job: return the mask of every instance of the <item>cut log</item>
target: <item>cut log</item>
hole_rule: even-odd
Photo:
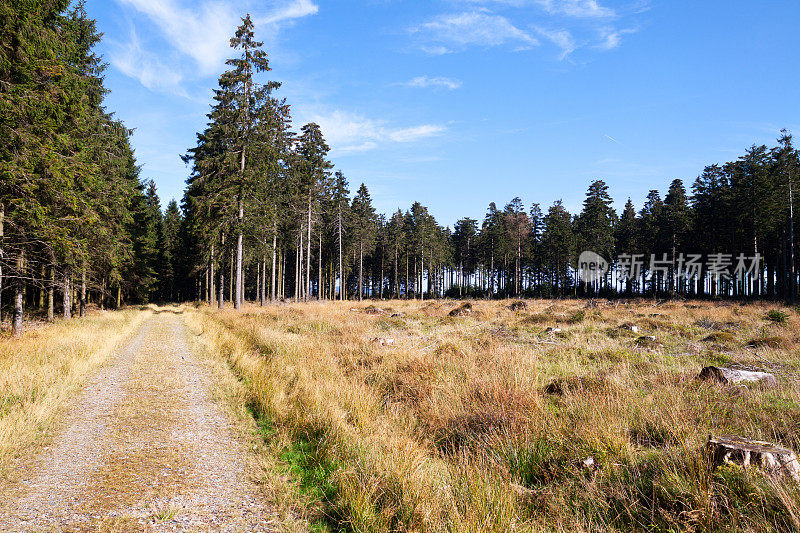
[[[778,446],[768,442],[752,440],[734,436],[725,436],[716,438],[710,437],[706,447],[713,466],[717,467],[723,465],[736,465],[744,467],[753,466],[761,467],[767,474],[786,476],[797,482],[800,482],[800,464],[795,453],[790,449]]]
[[[777,381],[774,375],[770,373],[749,371],[713,366],[708,366],[703,368],[699,376],[700,380],[710,380],[725,384],[750,383],[762,383],[768,386],[773,386],[777,385]]]

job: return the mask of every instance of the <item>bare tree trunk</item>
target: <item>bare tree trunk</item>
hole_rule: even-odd
[[[66,320],[71,318],[71,274],[70,269],[68,266],[64,274],[63,291],[63,316]],[[119,302],[118,305],[119,308]]]
[[[424,301],[425,290],[424,283],[424,245],[422,248],[422,252],[420,256],[421,261],[420,266],[420,291],[421,300]]]
[[[17,275],[15,285],[14,309],[12,321],[12,333],[15,337],[20,334],[22,329],[23,319],[24,285],[22,279],[22,273],[24,265],[24,253],[21,251],[16,261]]]
[[[342,254],[343,256],[342,229],[342,216],[341,201],[340,203],[338,217],[338,230],[339,242],[338,241],[339,252],[339,300],[342,301],[344,300],[344,288],[343,265]]]
[[[320,230],[319,235],[319,246],[318,269],[318,277],[317,300],[323,300],[322,283],[322,233]]]
[[[270,300],[275,302],[276,296],[276,256],[277,234],[277,223],[274,219],[273,224],[273,235],[272,258],[271,283],[271,295]]]
[[[361,240],[359,250],[359,264],[358,287],[358,298],[361,302],[363,298],[363,242]]]
[[[265,305],[267,298],[267,287],[266,289],[267,279],[266,271],[267,265],[267,257],[265,251],[262,258],[262,277],[260,301],[261,306]]]
[[[393,290],[395,297],[399,298],[398,274],[398,250],[396,246],[395,248],[394,267],[394,271]]]
[[[215,246],[213,242],[212,243],[210,253],[210,306],[213,307],[215,306],[216,294],[216,284],[215,261]]]
[[[311,195],[309,191],[308,207],[307,232],[307,243],[306,276],[306,287],[304,300],[308,301],[311,296],[311,222]]]
[[[221,240],[221,263],[219,271],[219,275],[220,279],[219,284],[219,291],[218,306],[221,311],[224,307],[224,300],[225,302],[224,293],[225,279],[224,272],[225,242],[225,235],[226,234],[222,233]]]
[[[80,300],[79,317],[86,317],[86,292],[87,288],[86,285],[86,263],[84,259],[81,276]]]
[[[48,291],[48,313],[47,318],[48,322],[54,322],[54,304],[55,282],[55,270],[53,265],[49,266],[50,272],[50,281]]]
[[[230,275],[229,284],[229,301],[235,305],[234,283],[235,275],[235,257],[232,251],[230,259],[230,270],[229,277]]]
[[[234,306],[235,309],[240,309],[242,305],[243,277],[243,227],[242,229],[244,211],[242,195],[240,190],[238,201],[238,218],[237,239],[236,262],[236,276]],[[243,174],[244,168],[245,159],[244,150],[242,150],[241,169]]]
[[[116,303],[117,309],[120,309],[122,305],[122,295],[121,284],[118,283],[117,288],[117,292]]]

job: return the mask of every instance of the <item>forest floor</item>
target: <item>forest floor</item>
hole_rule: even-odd
[[[39,453],[23,454],[5,480],[0,481],[0,531],[271,531],[275,529],[271,508],[250,476],[254,422],[235,414],[227,398],[225,365],[206,356],[182,318],[182,307],[150,310],[132,335],[117,348],[105,365],[92,376],[58,423],[51,442]]]

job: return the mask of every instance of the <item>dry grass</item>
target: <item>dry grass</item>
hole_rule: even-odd
[[[704,303],[600,302],[590,307],[583,301],[527,301],[527,310],[509,310],[507,302],[477,302],[450,317],[456,302],[381,302],[382,314],[365,313],[366,304],[340,303],[247,307],[243,313],[200,309],[191,318],[207,343],[227,360],[249,392],[247,401],[259,419],[265,441],[264,456],[288,474],[274,496],[321,527],[359,531],[699,530],[792,531],[800,528],[800,493],[796,487],[733,469],[710,470],[700,450],[709,434],[733,434],[772,441],[800,450],[800,317],[792,310],[783,324],[768,320],[766,306]],[[722,364],[775,372],[780,385],[775,389],[733,388],[698,383],[695,377],[706,364]],[[581,462],[592,455],[598,468],[582,469]],[[392,338],[392,346],[374,340]]]
[[[147,313],[136,308],[119,312],[95,312],[84,318],[28,330],[17,338],[3,337],[0,341],[0,478],[10,475],[12,465],[24,450],[52,428],[56,419],[75,392],[79,390],[93,371],[105,362],[119,342],[128,336]]]

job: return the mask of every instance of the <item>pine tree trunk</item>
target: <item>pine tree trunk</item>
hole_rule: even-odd
[[[64,274],[63,289],[63,315],[64,319],[71,319],[71,272],[68,266]],[[119,308],[119,302],[118,305]]]
[[[87,291],[86,282],[86,265],[84,260],[81,276],[80,301],[79,317],[86,317],[86,289]]]
[[[225,278],[224,274],[225,240],[225,235],[226,234],[222,233],[221,240],[221,262],[219,272],[219,292],[218,305],[221,311],[224,307],[224,303],[225,299],[224,296]]]
[[[216,284],[215,261],[215,246],[213,242],[212,243],[210,253],[210,290],[211,294],[210,299],[210,306],[214,307],[216,303]]]
[[[229,287],[228,286],[229,292],[229,301],[235,305],[234,281],[235,279],[235,257],[233,251],[230,258]]]
[[[398,275],[398,250],[395,246],[394,265],[394,273],[393,288],[393,292],[396,298],[399,298]]]
[[[273,221],[273,235],[272,258],[271,283],[271,295],[270,300],[275,302],[276,296],[276,257],[277,235],[277,225],[276,221]]]
[[[24,265],[24,253],[21,251],[16,261],[17,276],[15,283],[15,287],[14,308],[12,322],[12,334],[16,336],[20,334],[22,329],[23,319],[24,286],[22,278],[22,273]]]
[[[236,262],[236,278],[234,304],[234,309],[240,309],[242,305],[243,283],[243,221],[244,209],[242,195],[240,190],[238,201],[238,218],[237,239]],[[242,150],[241,171],[244,172],[244,165],[245,161],[244,150]]]
[[[118,284],[117,286],[116,307],[117,309],[121,309],[122,305],[122,295],[121,284]]]
[[[318,278],[317,297],[318,301],[323,299],[322,271],[322,230],[319,233],[319,246],[318,269]]]
[[[342,217],[341,202],[340,202],[338,218],[338,230],[339,242],[338,241],[339,250],[339,300],[343,302],[344,296],[344,288],[343,265],[343,260],[342,258],[343,254],[342,231]]]
[[[420,279],[420,293],[421,301],[424,301],[425,294],[424,277],[424,245],[422,248],[422,252],[420,256]]]
[[[54,304],[55,282],[55,270],[52,265],[49,267],[50,271],[50,280],[48,290],[48,309],[47,320],[52,323],[54,320]]]
[[[359,265],[358,288],[358,297],[359,301],[362,301],[363,295],[363,239],[359,243]]]
[[[307,232],[307,241],[306,245],[307,247],[306,264],[305,295],[304,300],[307,301],[311,298],[311,195],[309,191],[308,207]]]
[[[266,272],[267,266],[267,256],[265,251],[262,257],[262,272],[261,287],[260,302],[261,306],[264,306],[267,300],[267,276]]]

